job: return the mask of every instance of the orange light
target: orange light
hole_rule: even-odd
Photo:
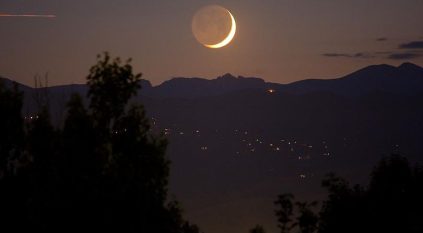
[[[267,92],[270,93],[274,93],[277,92],[273,89],[268,89]]]

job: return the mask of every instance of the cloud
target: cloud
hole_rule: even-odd
[[[394,53],[390,54],[387,58],[389,59],[396,60],[402,60],[413,59],[418,58],[423,56],[422,54],[413,52],[407,52],[403,53]]]
[[[343,53],[325,53],[321,55],[327,57],[336,57],[353,58],[372,58],[375,56],[365,53],[357,53],[353,54]]]
[[[377,38],[376,41],[383,42],[383,41],[387,41],[389,39],[385,37],[379,37],[381,38]]]
[[[380,54],[384,55],[382,54],[392,54],[392,52],[390,51],[377,51],[379,52],[374,52],[374,54],[380,55]]]
[[[56,15],[49,14],[49,15],[32,14],[8,14],[0,13],[0,17],[27,17],[44,18],[56,18]]]
[[[399,48],[404,49],[423,49],[423,41],[411,41],[413,42],[405,43],[400,45]]]
[[[322,54],[322,56],[331,57],[349,57],[349,56],[348,54],[334,53],[326,53]]]

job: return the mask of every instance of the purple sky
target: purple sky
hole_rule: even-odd
[[[44,75],[48,71],[50,85],[85,82],[89,67],[95,63],[96,54],[107,50],[114,56],[125,58],[132,57],[135,70],[144,73],[143,77],[157,84],[176,76],[213,78],[228,72],[235,75],[256,76],[272,82],[286,83],[307,78],[333,78],[341,76],[367,65],[384,63],[398,65],[406,60],[423,66],[423,0],[357,0],[353,1],[339,0],[308,1],[304,0],[250,0],[236,1],[180,0],[176,1],[166,0],[145,1],[141,0],[78,0],[68,1],[46,0],[1,0],[0,5],[0,14],[55,14],[57,18],[0,17],[0,75],[32,86],[34,74]],[[230,10],[236,19],[238,30],[233,43],[219,50],[206,49],[197,42],[191,32],[191,20],[197,9],[209,4],[218,4]]]

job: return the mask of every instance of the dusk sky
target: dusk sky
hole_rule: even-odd
[[[34,74],[42,75],[49,72],[49,85],[84,83],[90,66],[95,64],[97,54],[107,50],[114,56],[125,58],[132,57],[135,70],[144,73],[143,77],[156,85],[175,76],[214,78],[225,73],[237,75],[260,77],[270,82],[287,83],[308,78],[333,78],[342,76],[368,65],[385,63],[395,65],[409,61],[423,66],[423,1],[419,0],[336,0],[309,1],[301,0],[245,0],[241,1],[177,0],[157,0],[153,1],[135,0],[78,0],[68,1],[46,0],[0,0],[0,70],[0,75],[32,86]],[[198,9],[209,4],[216,4],[229,9],[237,21],[237,30],[234,40],[227,46],[220,49],[209,49],[198,43],[191,30],[191,20]],[[56,15],[55,18],[16,17],[1,17],[5,14],[41,14]]]

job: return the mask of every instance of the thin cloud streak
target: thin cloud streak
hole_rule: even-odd
[[[405,43],[400,45],[399,48],[404,49],[423,49],[423,41],[411,41],[413,42]]]
[[[374,56],[370,54],[366,53],[359,52],[359,53],[352,54],[344,53],[327,53],[321,54],[322,56],[327,57],[336,57],[353,58],[374,58]]]
[[[387,58],[393,60],[401,60],[414,59],[422,57],[422,54],[411,52],[407,53],[394,53],[390,54]]]
[[[56,15],[49,14],[45,15],[35,14],[8,14],[0,13],[0,17],[25,17],[42,18],[56,18]]]

